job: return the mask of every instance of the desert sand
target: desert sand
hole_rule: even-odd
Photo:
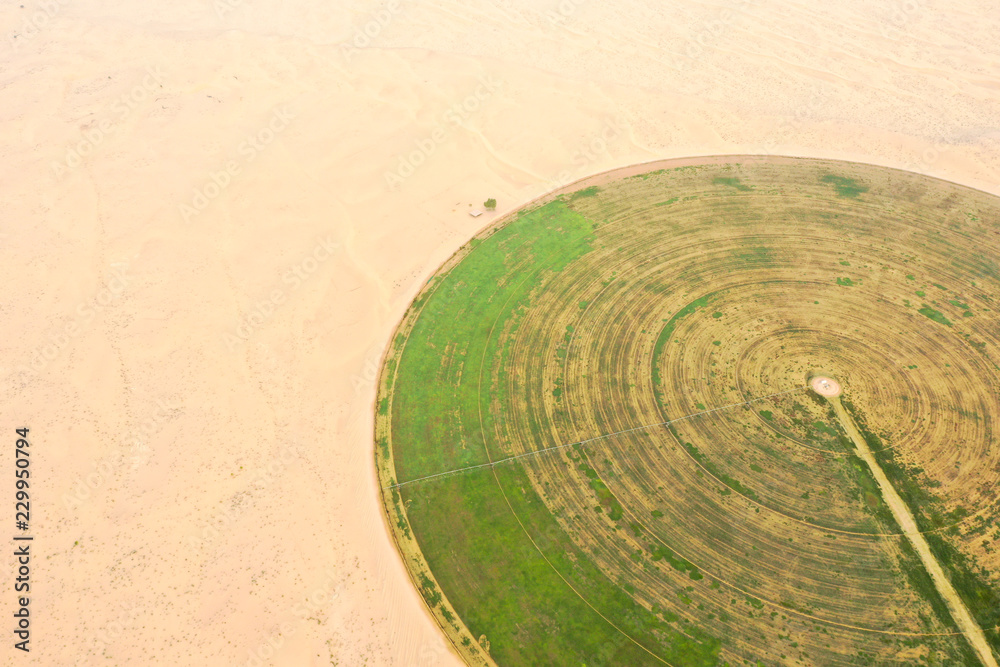
[[[1000,14],[992,2],[910,0],[885,3],[739,0],[682,3],[497,0],[429,3],[207,0],[153,4],[119,0],[26,0],[0,7],[0,311],[3,315],[0,411],[6,442],[0,462],[8,535],[14,535],[14,428],[31,428],[31,652],[22,655],[5,629],[4,665],[457,665],[414,590],[383,525],[373,466],[372,424],[375,375],[393,328],[425,279],[479,228],[551,189],[611,168],[664,158],[753,153],[839,158],[906,168],[1000,194]],[[5,550],[0,613],[10,620],[15,604],[13,547]],[[498,211],[470,217],[488,196],[498,199]]]

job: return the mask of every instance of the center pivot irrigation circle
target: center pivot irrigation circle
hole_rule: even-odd
[[[1000,647],[1000,454],[994,422],[1000,414],[1000,200],[988,194],[915,174],[857,163],[744,156],[658,163],[603,174],[542,199],[480,232],[428,281],[400,323],[382,366],[376,414],[376,459],[386,517],[416,587],[462,658],[474,665],[736,665],[979,664],[830,403],[842,404],[995,651]]]

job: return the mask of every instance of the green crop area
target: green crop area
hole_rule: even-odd
[[[1000,653],[1000,430],[992,420],[1000,417],[1000,281],[991,268],[1000,254],[1000,201],[986,194],[914,174],[854,163],[750,157],[675,169],[668,162],[636,177],[608,178],[540,201],[486,229],[451,258],[423,288],[397,329],[378,382],[375,455],[387,521],[415,586],[456,650],[469,665],[705,666],[776,665],[979,665],[829,404],[805,388],[814,372],[837,377],[868,444],[994,650]],[[909,306],[916,286],[930,291],[919,309]]]

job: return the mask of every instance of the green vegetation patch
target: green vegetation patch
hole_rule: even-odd
[[[600,192],[600,188],[597,186],[589,186],[571,194],[569,198],[572,201],[583,198],[594,197]]]
[[[936,322],[949,326],[952,326],[951,321],[946,318],[942,313],[926,304],[922,304],[922,307],[917,311],[921,314]]]
[[[735,177],[715,177],[712,182],[718,185],[724,185],[743,192],[754,190],[753,186],[751,186],[741,183],[740,179]]]
[[[614,495],[600,478],[595,469],[582,462],[579,467],[587,477],[590,488],[594,491],[601,506],[605,508],[609,515],[612,521],[620,521],[623,515],[623,508],[617,500]]]
[[[647,548],[651,555],[651,560],[656,561],[665,560],[675,569],[682,572],[687,572],[690,579],[697,581],[704,578],[696,566],[684,559],[678,556],[669,548],[661,544],[651,544]]]
[[[396,471],[402,481],[488,461],[479,424],[478,381],[484,359],[495,359],[501,352],[497,336],[488,336],[495,323],[516,322],[530,301],[530,294],[550,274],[591,250],[593,223],[558,200],[519,216],[472,250],[476,261],[463,261],[437,281],[434,290],[421,298],[419,314],[400,359],[392,406],[393,431]]]
[[[826,174],[819,179],[824,183],[833,184],[837,195],[841,197],[856,198],[868,191],[869,188],[860,184],[854,179],[832,174]]]
[[[412,524],[426,560],[448,598],[474,637],[485,634],[491,639],[490,655],[502,665],[585,664],[603,655],[609,664],[660,665],[638,643],[675,665],[715,666],[720,643],[705,636],[687,637],[631,599],[628,594],[605,576],[560,528],[539,497],[528,490],[532,485],[518,464],[496,467],[496,479],[488,468],[404,488]],[[422,584],[421,592],[436,605],[435,589]],[[629,637],[618,631],[600,615],[612,619]]]

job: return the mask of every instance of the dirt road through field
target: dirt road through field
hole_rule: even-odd
[[[916,551],[959,628],[963,632],[984,665],[994,667],[998,665],[983,632],[964,604],[931,551],[927,542],[921,533],[908,507],[895,490],[877,462],[853,420],[844,408],[839,396],[827,396],[840,422],[856,446],[859,455],[870,468],[895,519]]]

